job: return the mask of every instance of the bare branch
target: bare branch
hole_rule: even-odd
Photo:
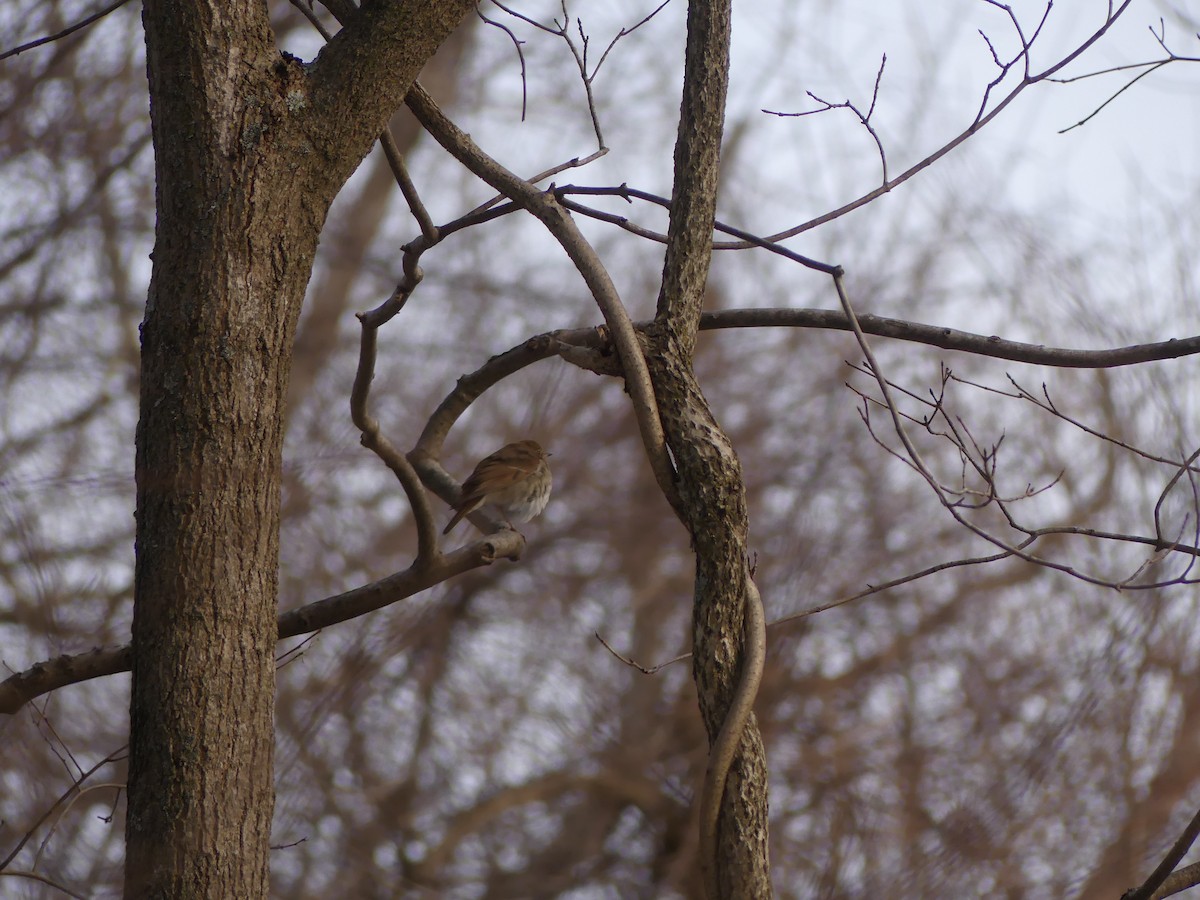
[[[566,200],[567,195],[587,195],[618,196],[628,201],[633,198],[645,200],[670,210],[672,202],[666,198],[630,187],[624,184],[616,188],[569,185],[561,187],[551,186],[557,199],[570,210],[601,220],[610,222],[661,243],[667,244],[670,238],[645,229],[629,227],[628,221],[621,217],[595,210]],[[739,242],[711,243],[711,249],[746,249],[750,247],[758,247],[785,257],[804,266],[826,274],[833,274],[840,267],[801,255],[768,239],[759,237],[741,229],[714,220],[714,229],[740,238]]]
[[[1087,583],[1118,590],[1134,588],[1150,589],[1171,584],[1189,584],[1192,580],[1178,577],[1150,584],[1128,585],[1091,575],[1072,566],[1038,556],[1028,550],[1038,538],[1054,534],[1087,534],[1101,536],[1095,532],[1069,527],[1055,527],[1036,529],[1023,526],[1014,519],[1005,502],[992,493],[991,499],[1004,515],[1009,526],[1023,533],[1026,538],[1015,545],[990,532],[963,515],[960,502],[955,499],[956,490],[942,485],[924,460],[909,436],[904,419],[893,397],[891,383],[883,374],[852,308],[844,286],[843,277],[839,274],[833,278],[841,304],[851,324],[860,348],[867,360],[868,367],[880,389],[895,432],[904,448],[904,457],[891,450],[871,431],[872,436],[882,446],[904,461],[928,484],[940,503],[961,526],[1003,551],[1033,564],[1056,570]],[[960,440],[955,440],[956,445],[986,481],[990,478],[986,468],[977,464]],[[1161,538],[1147,541],[1154,545],[1157,552],[1161,550]],[[949,421],[939,404],[939,413],[945,421]],[[1129,536],[1121,536],[1122,540],[1138,540]]]
[[[478,176],[537,217],[558,241],[583,277],[606,320],[625,368],[626,381],[647,455],[661,489],[678,511],[673,469],[667,450],[656,402],[645,360],[634,329],[614,284],[601,261],[564,208],[549,195],[510,172],[489,156],[441,112],[430,96],[418,85],[414,85],[406,101],[422,124],[440,144]]]
[[[37,47],[62,39],[90,25],[124,5],[129,0],[114,0],[116,1],[78,22],[54,34],[37,39],[11,49],[0,54],[0,61]]]
[[[978,116],[966,129],[894,178],[840,207],[815,218],[764,238],[769,243],[792,237],[837,219],[868,204],[907,181],[945,156],[971,137],[994,119],[1031,85],[1047,80],[1077,59],[1101,38],[1128,8],[1133,0],[1124,0],[1120,7],[1109,12],[1103,24],[1051,67],[1038,74],[1029,74],[987,113],[983,114],[986,98]],[[1005,8],[1000,4],[985,0],[993,5]]]
[[[807,95],[822,106],[818,109],[792,113],[763,109],[763,113],[780,117],[800,117],[819,114],[835,109],[847,109],[853,112],[876,144],[882,167],[882,180],[885,185],[888,181],[888,174],[886,154],[881,139],[870,121],[877,104],[880,85],[886,62],[886,54],[883,54],[876,77],[870,107],[865,114],[853,103],[848,99],[839,103],[832,103],[819,97],[811,91],[806,91]]]
[[[566,0],[562,0],[561,7],[563,14],[563,21],[554,20],[554,27],[550,27],[512,9],[497,0],[491,0],[495,5],[511,16],[547,33],[562,39],[566,44],[575,63],[585,90],[587,105],[599,151],[607,151],[599,120],[592,87],[592,83],[604,60],[621,37],[635,30],[654,16],[658,9],[630,28],[621,30],[612,41],[593,71],[589,74],[587,60],[590,38],[584,31],[581,18],[574,21],[583,47],[581,51],[570,31],[572,20],[567,8]],[[522,78],[524,86],[524,59],[522,55]],[[522,116],[524,120],[525,107],[523,95]]]
[[[109,763],[124,757],[129,745],[124,745],[108,755],[86,771],[82,771],[69,787],[43,814],[34,825],[29,828],[11,851],[0,863],[0,874],[10,874],[6,870],[35,832],[61,808],[77,795],[83,782]],[[8,685],[12,678],[0,685],[0,689]],[[6,711],[2,703],[0,703],[0,711]]]
[[[1056,133],[1064,134],[1076,128],[1081,127],[1086,124],[1099,114],[1125,92],[1134,86],[1143,78],[1151,74],[1166,65],[1168,61],[1161,61],[1136,76],[1124,85],[1088,115],[1074,124],[1060,130]]]
[[[1112,368],[1159,360],[1175,359],[1200,353],[1200,336],[1191,337],[1103,350],[1080,350],[1023,343],[991,335],[974,334],[942,326],[930,325],[869,314],[856,315],[860,326],[866,333],[994,358],[1026,363],[1067,368]],[[853,331],[851,324],[842,311],[776,308],[772,309],[732,309],[705,313],[700,327],[705,330],[729,328],[792,327]]]
[[[1166,878],[1153,896],[1152,900],[1164,900],[1164,898],[1178,894],[1200,884],[1200,862],[1197,862],[1176,871]]]
[[[281,613],[278,618],[278,638],[282,639],[312,632],[383,608],[471,570],[489,565],[502,558],[519,559],[526,541],[520,533],[509,529],[501,530],[451,553],[439,555],[431,564],[422,567],[414,564],[407,569],[366,585]],[[132,652],[129,644],[114,648],[98,648],[82,654],[61,656],[35,665],[0,682],[0,714],[15,714],[24,704],[37,697],[68,685],[131,670]]]
[[[517,38],[511,29],[505,25],[489,18],[477,7],[476,12],[480,19],[487,24],[502,30],[511,40],[517,53],[520,66],[520,72],[522,91],[521,122],[525,122],[527,109],[527,74],[526,63],[522,47],[523,41]]]
[[[418,569],[433,565],[438,554],[438,537],[428,496],[415,470],[409,462],[381,431],[379,423],[368,411],[367,404],[375,367],[378,327],[401,310],[423,275],[418,265],[405,277],[385,304],[373,313],[358,314],[362,329],[360,344],[359,362],[351,395],[351,418],[359,429],[363,446],[375,453],[394,473],[404,489],[412,508],[418,531],[418,552],[414,566]]]
[[[403,155],[400,151],[389,129],[385,129],[379,138],[397,183],[414,217],[417,221],[424,237],[431,243],[436,243],[439,238],[438,233],[427,210],[423,204],[407,170]]]
[[[1186,854],[1200,833],[1200,812],[1198,810],[1164,858],[1142,885],[1122,895],[1121,900],[1149,900],[1156,895],[1157,889],[1164,884],[1175,868]]]
[[[594,79],[611,52],[620,40],[632,33],[650,21],[669,4],[671,0],[665,0],[650,13],[632,26],[624,27],[614,36],[591,72],[589,78]]]
[[[1062,134],[1086,124],[1120,96],[1144,77],[1171,63],[1178,62],[1200,62],[1200,57],[1182,56],[1171,50],[1166,43],[1165,23],[1159,18],[1160,30],[1156,32],[1152,25],[1149,29],[1156,42],[1167,55],[1163,59],[1113,66],[1071,77],[1051,78],[1047,80],[1061,84],[1066,84],[1111,73],[1127,71],[1131,69],[1144,69],[1121,87],[1087,116],[1075,124],[1062,129],[1057,133]]]

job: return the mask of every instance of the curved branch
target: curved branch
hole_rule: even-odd
[[[404,278],[391,297],[375,311],[358,315],[362,328],[359,359],[350,402],[352,420],[361,433],[361,444],[378,456],[395,474],[403,487],[413,511],[418,533],[418,552],[413,567],[424,568],[432,566],[438,556],[438,537],[428,496],[415,468],[381,431],[378,421],[368,413],[367,402],[375,368],[378,326],[400,311],[421,278],[421,267],[415,267]]]
[[[449,152],[477,176],[526,209],[543,223],[560,244],[584,279],[611,331],[625,370],[626,381],[644,445],[659,486],[675,509],[679,509],[672,465],[667,451],[656,400],[643,353],[631,321],[605,268],[568,213],[553,197],[508,170],[486,154],[472,139],[445,116],[420,84],[414,84],[405,101],[424,128]]]

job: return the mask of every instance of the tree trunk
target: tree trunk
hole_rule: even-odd
[[[398,106],[424,61],[470,8],[469,2],[376,3],[356,15],[314,64],[307,68],[277,52],[262,0],[147,3],[144,8],[157,186],[157,226],[152,277],[142,335],[141,416],[137,433],[137,526],[126,876],[126,896],[264,897],[268,890],[268,851],[273,802],[273,714],[281,455],[292,340],[328,205]]]
[[[684,86],[674,164],[674,182],[663,278],[655,320],[648,332],[650,348],[647,358],[664,432],[675,463],[683,518],[690,532],[696,559],[693,617],[693,676],[711,745],[715,743],[731,706],[746,654],[743,638],[749,573],[747,503],[741,467],[733,447],[713,415],[695,377],[693,359],[711,257],[729,65],[731,6],[729,0],[689,3]],[[714,860],[701,860],[715,872],[709,900],[771,897],[768,845],[768,801],[765,751],[755,717],[750,715],[721,794]],[[702,828],[700,854],[710,854]]]
[[[733,446],[713,416],[692,371],[691,360],[676,343],[659,338],[648,360],[664,428],[679,475],[679,489],[696,556],[693,619],[693,671],[701,712],[711,742],[715,740],[731,704],[744,657],[742,636],[746,600],[748,515],[742,471]],[[768,788],[765,750],[756,720],[751,715],[728,775],[718,819],[718,856],[716,864],[719,898],[766,898],[772,896],[768,847]]]

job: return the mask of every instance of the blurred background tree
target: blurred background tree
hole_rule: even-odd
[[[272,892],[285,897],[696,897],[695,793],[707,756],[687,661],[646,676],[607,653],[593,634],[647,667],[688,652],[692,567],[687,538],[658,492],[620,386],[552,359],[520,371],[477,401],[447,445],[446,467],[461,480],[477,459],[509,440],[533,436],[553,451],[556,492],[518,564],[500,563],[282,648],[279,676]],[[1200,651],[1189,555],[1126,542],[1056,534],[1036,549],[1072,572],[1017,559],[955,567],[771,628],[766,675],[755,707],[770,763],[772,875],[780,897],[1114,897],[1143,880],[1200,805]],[[60,654],[129,641],[139,340],[153,245],[153,168],[138,7],[128,5],[69,37],[0,62],[0,516],[0,652],[13,673]],[[1153,147],[1196,148],[1196,93],[1178,66],[1144,80],[1093,121],[1052,143],[1051,132],[1084,118],[1124,82],[1037,87],[979,135],[895,192],[788,242],[798,253],[843,264],[856,310],[1048,345],[1098,349],[1196,335],[1196,154],[1164,162]],[[920,478],[876,442],[859,412],[877,393],[853,337],[837,331],[747,329],[704,333],[698,354],[703,386],[743,461],[760,586],[770,621],[782,620],[927,568],[997,552],[953,520]],[[881,162],[875,144],[847,110],[788,120],[760,112],[818,108],[804,92],[869,108],[881,53],[889,54],[872,120],[895,176],[970,123],[996,70],[978,27],[1009,57],[1007,18],[986,2],[952,18],[865,3],[764,4],[738,13],[719,218],[764,235],[820,215],[875,187]],[[873,338],[885,374],[921,399],[936,393],[982,449],[998,444],[996,485],[1005,496],[1054,485],[1014,507],[1029,521],[1146,536],[1196,545],[1195,472],[1170,482],[1197,444],[1190,360],[1105,369],[1037,367]],[[378,305],[399,278],[400,246],[420,233],[377,148],[333,206],[296,338],[285,450],[280,608],[290,610],[403,569],[416,546],[412,514],[392,475],[364,449],[346,411],[360,344],[354,312]],[[381,337],[373,410],[394,442],[408,447],[459,376],[540,331],[596,325],[597,310],[568,262],[533,222],[512,216],[460,233],[425,256],[425,282]],[[0,723],[0,860],[34,829],[10,865],[97,898],[121,890],[128,677],[77,683],[37,699]],[[485,149],[527,174],[596,149],[577,65],[563,42],[485,5],[522,44],[478,18],[468,22],[423,72],[422,81]],[[591,86],[609,155],[558,180],[669,192],[685,7],[673,4],[617,44]],[[828,280],[757,250],[718,252],[709,281],[710,308],[838,308]],[[492,196],[400,112],[392,129],[436,222],[447,222]],[[652,315],[662,263],[660,246],[580,217],[636,319]],[[1195,28],[1174,6],[1137,2],[1073,75],[1162,55],[1147,26],[1182,44]],[[91,11],[75,3],[16,1],[0,12],[6,48],[69,26]],[[600,10],[532,4],[520,11],[542,22],[581,12],[593,55],[654,6],[621,2]],[[1104,19],[1105,4],[1078,3],[1079,21],[1053,9],[1043,32],[1044,66]],[[294,6],[270,5],[280,47],[311,60],[321,40]],[[926,461],[949,484],[964,466],[952,443],[917,434]],[[604,207],[665,231],[662,214],[614,201]],[[4,878],[5,896],[55,896],[42,882]],[[1061,417],[1016,397],[1009,375],[1038,399],[1044,386]],[[91,768],[116,753],[45,821],[39,818]],[[878,407],[869,420],[880,441],[899,447]],[[991,504],[973,519],[1006,530]]]

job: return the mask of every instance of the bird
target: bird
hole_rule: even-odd
[[[456,513],[442,532],[446,535],[466,516],[487,504],[497,505],[510,520],[521,523],[528,521],[541,513],[548,502],[552,485],[552,477],[547,461],[549,454],[534,440],[524,440],[508,444],[481,460],[463,484],[459,500],[453,507]]]

